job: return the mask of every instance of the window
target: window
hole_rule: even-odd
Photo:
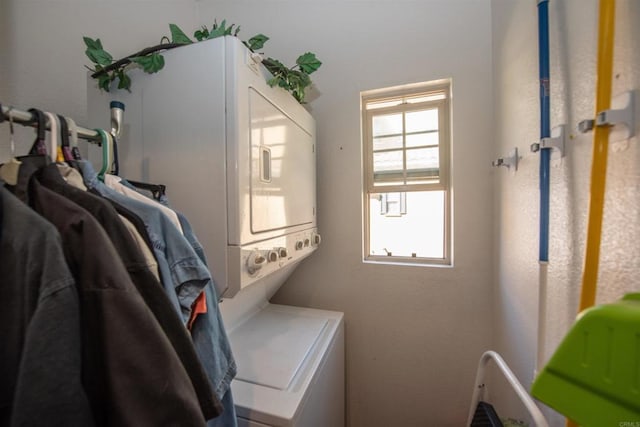
[[[451,198],[449,170],[450,136],[450,81],[433,82],[371,91],[362,93],[364,163],[364,222],[365,226],[364,259],[371,261],[403,262],[426,264],[451,264],[451,238],[450,213]]]

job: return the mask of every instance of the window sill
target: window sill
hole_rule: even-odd
[[[389,265],[400,266],[426,267],[439,268],[453,268],[453,264],[450,260],[404,257],[369,256],[369,257],[363,259],[363,264]]]

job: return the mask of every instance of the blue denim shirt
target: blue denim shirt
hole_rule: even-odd
[[[229,385],[236,374],[237,369],[232,354],[229,342],[226,335],[218,306],[218,302],[214,287],[209,284],[205,289],[208,309],[206,313],[198,315],[192,329],[192,335],[197,354],[215,354],[217,357],[203,357],[202,362],[207,372],[220,372],[225,367],[220,364],[220,360],[226,360],[228,364],[227,374],[218,384],[218,388],[214,382],[214,389],[224,407],[224,411],[220,416],[208,421],[207,427],[237,427],[236,413],[231,390]],[[185,237],[204,264],[208,264],[202,247],[185,216],[179,212],[176,212],[184,233]],[[163,196],[164,202],[168,204],[168,200]],[[214,342],[211,338],[218,337]]]
[[[91,164],[86,161],[78,161],[87,187],[99,192],[103,196],[121,204],[140,216],[145,223],[154,248],[164,286],[170,298],[175,301],[177,310],[182,313],[185,324],[188,320],[192,303],[202,289],[206,293],[207,305],[207,313],[198,315],[191,330],[195,349],[212,384],[212,388],[222,403],[225,409],[222,415],[209,421],[207,427],[233,427],[237,425],[230,385],[237,371],[218,305],[218,299],[202,248],[186,218],[178,212],[179,219],[183,228],[184,237],[164,215],[152,214],[146,211],[154,209],[145,204],[127,197],[109,188],[99,180]],[[201,287],[192,287],[181,299],[175,292],[182,292],[185,284],[204,281]],[[165,284],[164,277],[174,278],[173,283]],[[135,188],[123,179],[122,184]],[[189,304],[186,312],[184,304],[187,300]],[[163,204],[167,204],[166,197]]]
[[[85,185],[102,196],[124,206],[140,217],[145,224],[159,268],[161,281],[165,290],[175,309],[182,317],[184,325],[188,322],[193,302],[211,279],[209,272],[177,228],[158,210],[142,202],[127,197],[108,187],[99,180],[90,162],[86,161],[78,161],[77,163],[81,170]]]

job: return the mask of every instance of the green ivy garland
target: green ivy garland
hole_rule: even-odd
[[[194,43],[176,24],[169,24],[171,39],[163,35],[160,44],[142,50],[119,60],[114,61],[112,56],[104,49],[100,40],[83,37],[86,47],[85,54],[94,64],[93,68],[86,66],[92,73],[91,77],[97,79],[99,88],[108,92],[113,81],[118,80],[117,88],[130,91],[132,82],[127,73],[130,66],[138,66],[145,72],[151,74],[158,72],[164,67],[164,58],[160,52],[169,49]],[[305,89],[313,83],[309,76],[323,64],[317,59],[314,53],[307,52],[298,57],[293,67],[287,67],[279,61],[269,57],[263,59],[262,63],[274,76],[267,81],[270,86],[279,86],[290,92],[298,102],[305,103]],[[210,30],[205,26],[195,31],[193,36],[198,42],[228,35],[237,36],[241,28],[232,24],[226,27],[226,19],[218,25],[216,21]],[[262,48],[269,37],[259,34],[242,43],[253,52]]]

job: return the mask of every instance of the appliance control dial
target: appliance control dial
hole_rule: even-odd
[[[312,244],[317,246],[320,245],[321,241],[321,235],[317,233],[313,232],[315,233],[312,233]]]
[[[270,250],[267,255],[268,262],[276,262],[278,259],[279,255],[277,250]]]
[[[303,245],[303,241],[299,240],[300,241],[296,241],[295,245],[295,249],[298,250],[299,250],[303,249],[304,243]]]
[[[266,258],[258,251],[252,251],[249,255],[247,259],[247,267],[249,274],[255,274],[262,266],[266,262]]]
[[[280,258],[285,258],[288,256],[288,252],[286,248],[284,247],[280,247],[276,249]]]

